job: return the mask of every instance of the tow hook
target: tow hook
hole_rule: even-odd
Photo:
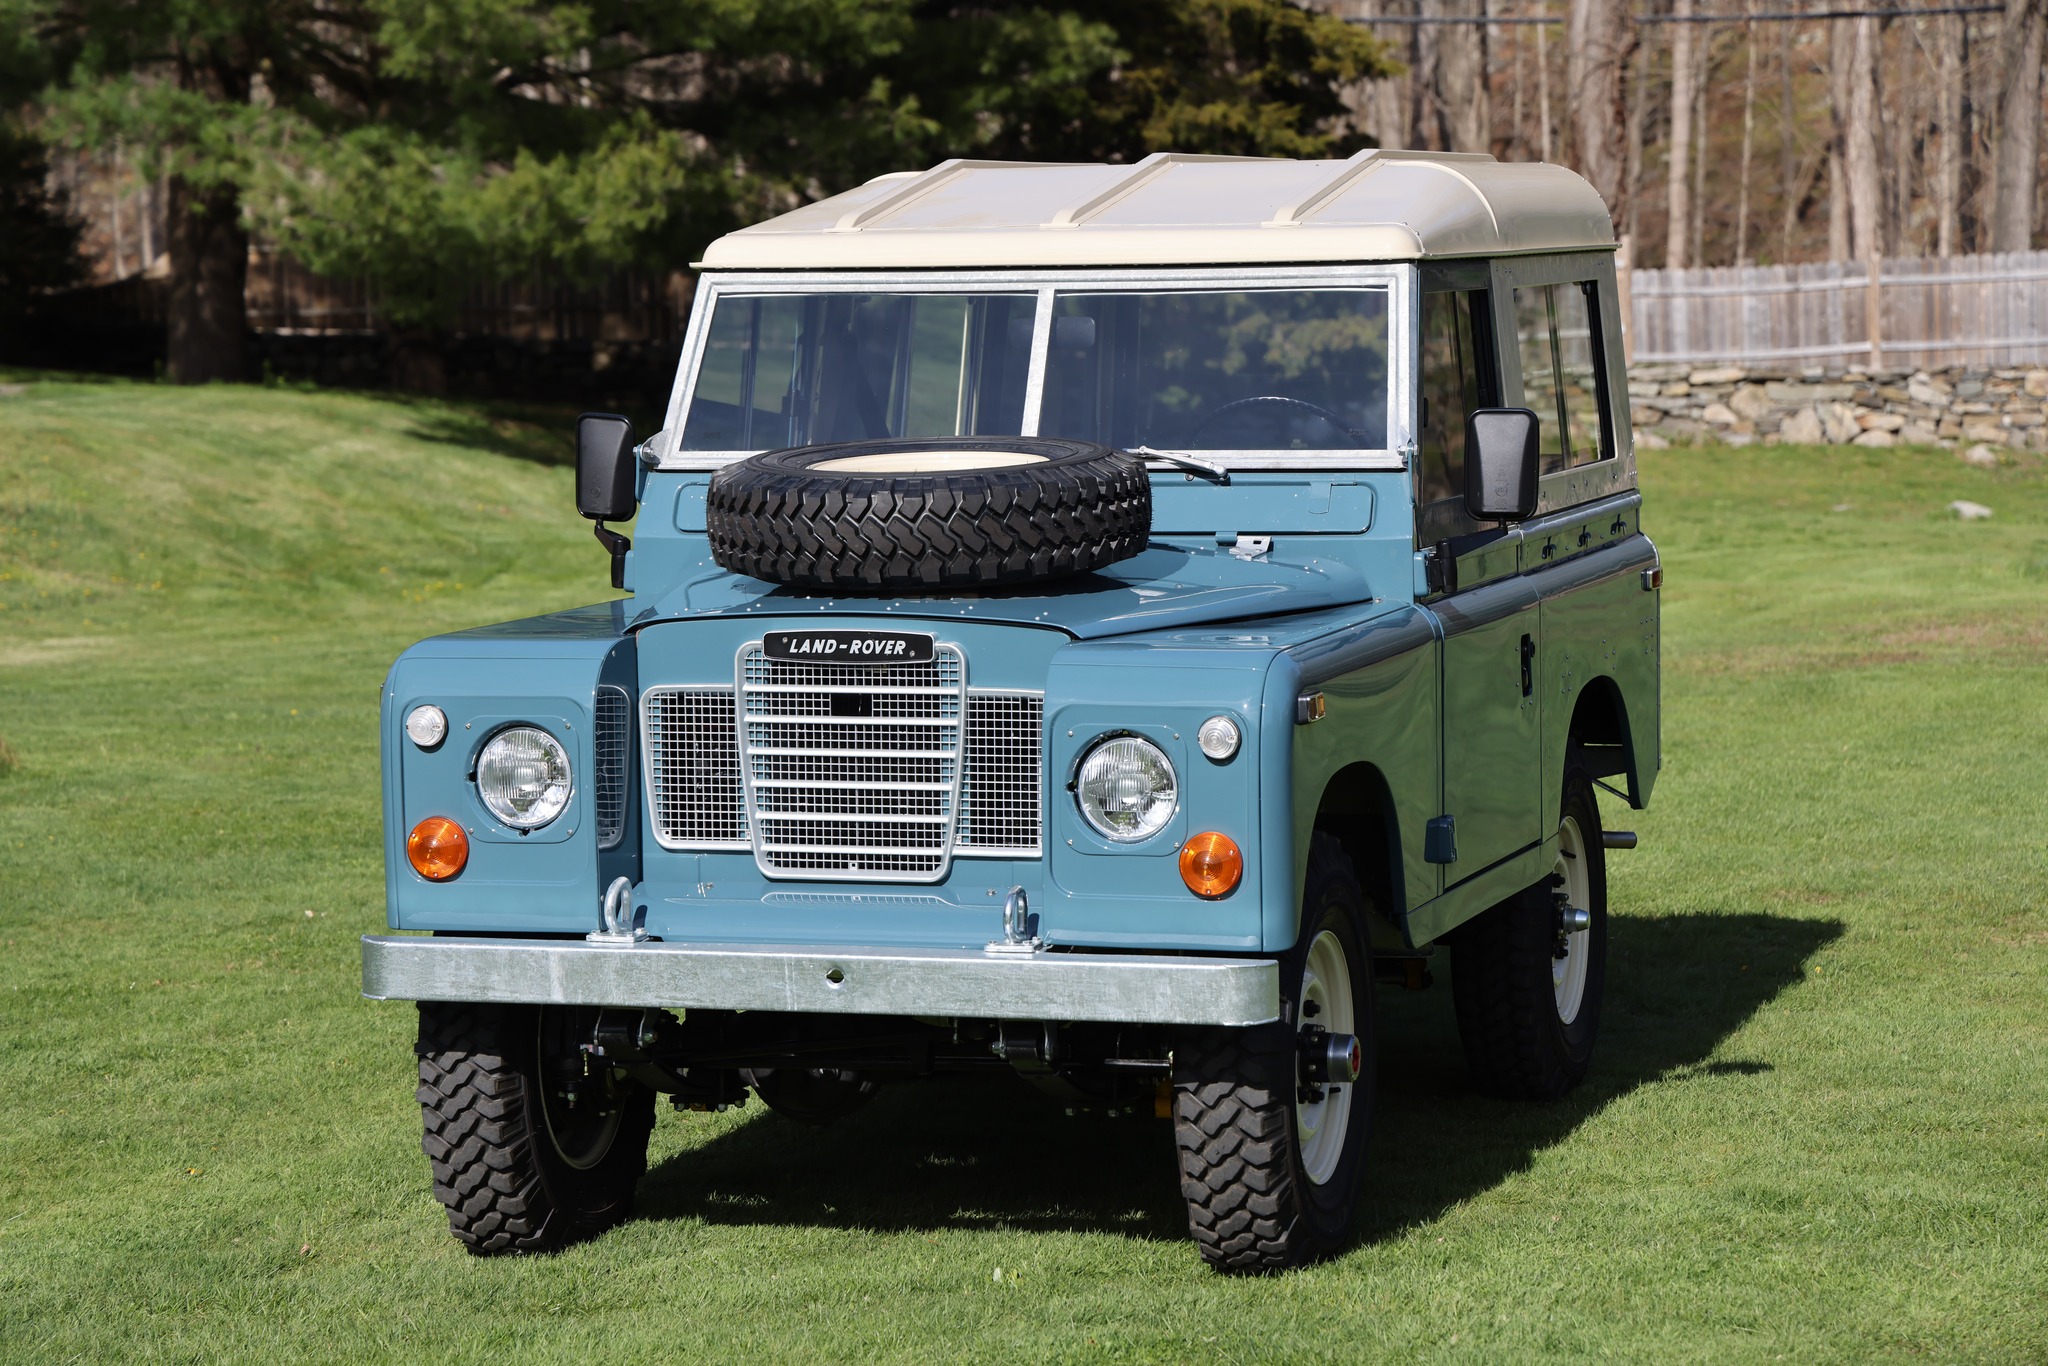
[[[1320,1025],[1307,1025],[1297,1035],[1300,1052],[1300,1071],[1302,1083],[1312,1087],[1355,1083],[1362,1070],[1362,1047],[1356,1034],[1330,1032]]]

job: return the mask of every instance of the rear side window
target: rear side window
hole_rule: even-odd
[[[1518,347],[1522,366],[1524,404],[1539,415],[1541,471],[1547,474],[1612,457],[1614,450],[1605,385],[1601,340],[1596,327],[1591,281],[1518,288],[1514,292]]]
[[[1464,494],[1465,418],[1472,409],[1490,405],[1494,391],[1489,296],[1484,290],[1425,293],[1422,316],[1421,395],[1422,435],[1417,477],[1417,501],[1424,505]]]

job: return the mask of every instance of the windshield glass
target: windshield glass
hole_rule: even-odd
[[[1388,292],[1384,289],[1278,290],[1062,294],[1056,302],[1039,430],[1042,434],[1098,441],[1125,449],[1276,451],[1386,449],[1387,439]]]
[[[749,451],[862,438],[1021,434],[1035,299],[1032,294],[831,293],[811,295],[721,295],[716,302],[681,445],[684,450]]]

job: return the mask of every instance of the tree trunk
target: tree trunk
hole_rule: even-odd
[[[1754,119],[1757,77],[1757,59],[1754,25],[1745,23],[1744,36],[1746,55],[1742,141],[1741,145],[1736,236],[1734,248],[1734,264],[1739,267],[1748,265],[1748,243],[1750,207],[1751,173],[1754,137]]]
[[[231,187],[197,189],[178,176],[170,178],[167,220],[170,262],[167,371],[172,383],[185,384],[243,380],[246,371],[244,298],[249,240],[240,223],[238,191]]]
[[[1692,147],[1692,121],[1694,109],[1693,25],[1683,19],[1692,13],[1692,0],[1674,0],[1674,14],[1680,21],[1673,23],[1672,83],[1667,178],[1667,228],[1664,266],[1668,269],[1682,269],[1688,265],[1688,240],[1691,217],[1689,161]]]
[[[1447,151],[1491,153],[1491,113],[1487,79],[1486,26],[1468,24],[1443,27],[1438,51],[1436,72],[1439,86],[1438,107],[1443,116],[1442,141]]]
[[[1853,58],[1849,74],[1850,86],[1849,116],[1845,128],[1845,156],[1850,225],[1850,252],[1853,259],[1870,260],[1881,256],[1881,199],[1876,78],[1877,42],[1877,19],[1865,17],[1854,20]]]
[[[1829,188],[1829,256],[1834,262],[1851,259],[1848,198],[1847,137],[1852,91],[1853,36],[1846,20],[1831,20],[1828,25],[1830,53],[1829,82],[1832,129],[1831,152],[1828,170]]]
[[[1444,124],[1440,63],[1444,25],[1422,24],[1414,27],[1410,64],[1411,126],[1412,145],[1421,149],[1444,150],[1442,139]],[[1444,0],[1419,0],[1417,11],[1419,17],[1439,17],[1445,14]]]
[[[1689,259],[1695,267],[1705,266],[1704,225],[1706,207],[1705,172],[1707,158],[1709,98],[1712,70],[1712,33],[1710,29],[1703,32],[1696,45],[1697,69],[1694,76],[1694,97],[1696,101],[1693,122],[1695,142],[1692,155],[1691,220],[1690,226]]]
[[[1788,264],[1793,256],[1792,239],[1804,193],[1798,178],[1798,166],[1794,131],[1795,97],[1792,69],[1791,24],[1782,22],[1775,25],[1779,31],[1779,53],[1781,85],[1779,119],[1782,212],[1779,261]]]
[[[1960,58],[1960,16],[1942,16],[1935,19],[1937,39],[1937,94],[1939,137],[1938,158],[1934,185],[1937,256],[1953,257],[1959,248],[1959,224],[1962,142],[1965,135],[1962,113]]]
[[[1649,86],[1648,79],[1650,44],[1639,41],[1635,44],[1629,86],[1626,94],[1627,122],[1624,180],[1624,236],[1632,242],[1640,240],[1646,108],[1649,102]]]
[[[1547,49],[1548,22],[1536,25],[1537,72],[1540,118],[1540,160],[1550,163],[1554,158],[1554,126],[1550,94]],[[1539,9],[1547,16],[1547,5],[1541,5]]]
[[[1620,0],[1570,0],[1567,35],[1568,67],[1567,83],[1575,126],[1578,167],[1604,199],[1611,217],[1619,217],[1623,206],[1627,116],[1623,101],[1622,77],[1630,40]]]
[[[1996,152],[1996,189],[1991,228],[1991,250],[1999,252],[2024,251],[2030,249],[2039,144],[2044,33],[2043,20],[2044,0],[2007,0],[2002,40]]]

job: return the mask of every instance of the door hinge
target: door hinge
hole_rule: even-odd
[[[1536,651],[1531,634],[1523,634],[1520,641],[1521,694],[1525,699],[1533,694],[1533,661]]]
[[[1426,825],[1424,858],[1426,862],[1437,864],[1447,864],[1455,862],[1457,857],[1455,838],[1455,815],[1443,815],[1429,820]]]
[[[1456,561],[1448,542],[1441,541],[1424,550],[1425,582],[1431,594],[1449,594],[1457,591]]]

